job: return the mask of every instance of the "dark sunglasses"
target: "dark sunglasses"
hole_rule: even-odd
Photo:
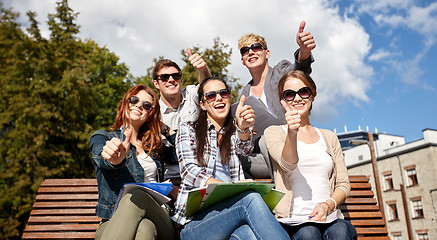
[[[181,71],[176,73],[168,74],[164,74],[158,75],[158,79],[159,79],[164,82],[168,81],[170,77],[171,76],[175,81],[176,79],[176,81],[181,79],[182,75]]]
[[[304,87],[296,91],[289,89],[284,91],[282,95],[283,99],[287,101],[292,101],[296,98],[295,97],[297,93],[302,99],[306,99],[310,97],[312,95],[312,91],[311,90],[309,87]]]
[[[254,52],[262,51],[262,50],[266,49],[262,44],[258,43],[255,43],[249,46],[242,47],[240,50],[241,55],[243,56],[248,54],[250,49]]]
[[[217,96],[217,94],[220,94],[221,98],[230,98],[230,90],[228,89],[222,89],[218,91],[211,91],[204,94],[204,96],[207,102],[209,103],[215,100]]]
[[[142,105],[142,108],[148,111],[149,110],[153,108],[153,107],[152,103],[151,103],[147,101],[143,101],[141,107]],[[129,103],[131,103],[133,105],[135,105],[141,100],[136,96],[132,96],[131,98],[130,96]]]

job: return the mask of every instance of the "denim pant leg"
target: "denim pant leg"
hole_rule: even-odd
[[[229,239],[230,240],[255,240],[257,239],[255,235],[251,229],[249,225],[245,224],[236,229],[232,234]]]
[[[296,226],[297,230],[292,236],[291,239],[294,240],[320,240],[322,239],[322,235],[320,230],[318,226],[317,225],[322,225],[320,224],[314,225],[316,224],[304,224]]]
[[[324,233],[323,239],[328,240],[334,240],[338,239],[343,240],[356,240],[357,238],[357,231],[349,221],[342,219],[337,219],[328,227],[326,229]]]
[[[187,224],[181,232],[181,239],[228,239],[236,229],[243,225],[248,225],[257,239],[289,239],[288,235],[275,218],[264,202],[259,194],[251,191],[248,191],[237,195],[213,206],[201,212],[194,217],[192,221]],[[238,231],[243,231],[248,228],[243,228]]]

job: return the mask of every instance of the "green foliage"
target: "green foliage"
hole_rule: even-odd
[[[51,34],[49,39],[42,39],[34,13],[27,13],[31,24],[26,34],[20,29],[20,25],[16,23],[17,14],[0,6],[1,11],[0,34],[0,81],[2,88],[0,95],[0,127],[0,197],[0,239],[14,239],[19,238],[32,206],[36,192],[42,180],[46,178],[93,178],[94,172],[88,145],[88,139],[95,130],[109,127],[115,119],[115,110],[124,93],[133,83],[133,79],[128,73],[127,67],[123,64],[118,63],[118,57],[105,48],[101,48],[91,40],[83,41],[75,37],[80,28],[75,24],[77,15],[68,6],[67,0],[58,3],[56,14],[50,14],[48,22]]]

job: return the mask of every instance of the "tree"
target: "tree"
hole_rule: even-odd
[[[0,6],[1,11],[0,34],[0,81],[2,88],[0,95],[1,106],[0,119],[1,128],[0,139],[0,223],[0,239],[18,238],[28,217],[37,189],[44,178],[87,178],[95,176],[88,144],[88,140],[93,131],[111,126],[115,118],[115,110],[124,93],[133,83],[133,78],[124,64],[118,63],[119,58],[107,49],[100,47],[91,40],[82,41],[76,37],[80,27],[75,24],[77,15],[68,6],[67,0],[63,0],[57,3],[56,13],[48,16],[48,23],[51,34],[49,39],[44,39],[41,35],[33,12],[28,13],[30,27],[25,34],[16,22],[17,14]]]

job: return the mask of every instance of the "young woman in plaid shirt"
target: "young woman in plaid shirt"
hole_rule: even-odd
[[[176,213],[172,218],[182,226],[181,239],[289,239],[287,234],[274,217],[258,193],[248,191],[235,196],[197,213],[192,217],[188,218],[184,216],[188,192],[192,189],[206,186],[211,183],[244,181],[244,175],[237,154],[249,154],[253,148],[251,139],[252,135],[249,128],[254,124],[255,118],[254,112],[250,106],[244,104],[245,96],[241,98],[236,111],[236,119],[233,120],[230,111],[231,104],[230,91],[225,81],[217,78],[208,78],[201,83],[198,89],[198,94],[201,110],[198,120],[193,123],[182,123],[179,129],[176,145],[180,168],[182,182],[176,204]]]

